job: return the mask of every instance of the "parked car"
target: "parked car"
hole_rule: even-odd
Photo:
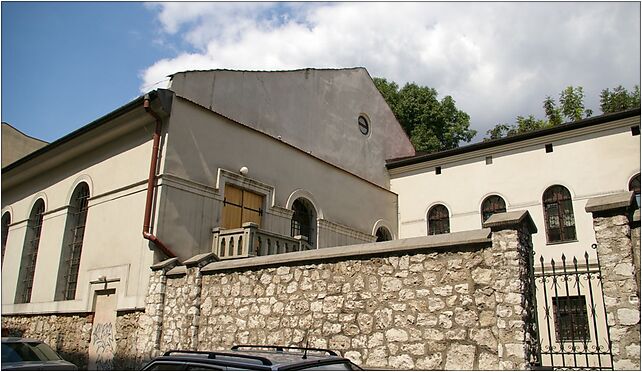
[[[61,358],[52,348],[42,341],[32,339],[16,337],[2,337],[1,342],[1,370],[78,370],[77,366]]]
[[[143,369],[145,371],[182,370],[336,370],[363,370],[361,368],[347,359],[330,350],[325,349],[276,346],[250,345],[238,345],[233,347],[228,351],[191,351],[175,350],[166,352],[163,356],[158,357],[149,362]]]

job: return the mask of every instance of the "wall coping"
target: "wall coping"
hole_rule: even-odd
[[[636,209],[633,214],[632,218],[633,222],[640,222],[640,209]]]
[[[201,269],[203,273],[210,273],[227,270],[278,265],[288,265],[313,261],[326,261],[330,259],[378,255],[382,254],[422,250],[427,249],[438,250],[460,245],[466,245],[487,244],[491,243],[490,234],[490,228],[452,233],[418,237],[374,243],[368,243],[287,253],[267,256],[221,261],[208,264]]]
[[[170,258],[160,262],[149,267],[154,271],[161,270],[163,269],[170,268],[180,263],[177,257],[173,257],[175,258]]]
[[[493,231],[496,231],[504,229],[512,228],[523,223],[526,224],[531,234],[537,233],[537,228],[531,217],[529,212],[525,210],[518,211],[514,211],[494,214],[483,223],[483,228],[489,228]]]
[[[191,267],[199,265],[201,263],[208,261],[207,263],[209,263],[213,261],[218,261],[219,259],[215,254],[211,252],[207,252],[207,253],[200,254],[186,260],[182,263],[187,267]]]
[[[169,276],[182,276],[187,274],[187,270],[186,266],[176,266],[170,270],[164,275]]]
[[[624,208],[628,208],[631,204],[633,200],[635,194],[631,191],[625,192],[596,197],[588,200],[585,207],[585,211],[590,213],[601,212],[616,209]]]

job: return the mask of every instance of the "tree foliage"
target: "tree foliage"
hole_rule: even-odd
[[[410,138],[411,142],[417,151],[432,152],[440,151],[458,147],[460,142],[470,142],[477,132],[469,128],[470,116],[457,108],[454,100],[450,95],[439,100],[437,91],[433,88],[418,85],[414,83],[407,83],[400,89],[397,83],[381,78],[374,78],[374,83],[388,104],[403,128]]]
[[[603,113],[607,113],[616,112],[638,107],[640,107],[640,89],[639,84],[635,86],[633,91],[629,92],[620,85],[612,90],[606,89],[602,90],[600,97],[600,107]]]
[[[537,119],[532,115],[527,117],[517,116],[515,124],[511,125],[504,123],[499,124],[487,131],[484,140],[491,140],[555,126],[563,124],[565,120],[571,122],[582,120],[592,115],[592,110],[586,108],[584,104],[584,93],[582,87],[578,87],[568,86],[560,93],[558,103],[548,95],[543,102],[543,107],[546,119]],[[616,87],[612,91],[608,89],[603,90],[600,97],[600,107],[603,113],[615,112],[633,108],[640,107],[640,87],[636,85],[633,91],[629,92],[621,86]]]

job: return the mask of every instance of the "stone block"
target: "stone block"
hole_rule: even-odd
[[[617,310],[618,321],[620,325],[634,325],[640,323],[640,311],[636,309],[622,308]]]
[[[445,370],[472,370],[474,366],[476,347],[472,345],[456,344],[452,344],[448,350],[446,356]]]
[[[395,370],[410,370],[414,368],[414,363],[412,358],[408,355],[404,354],[399,356],[390,356],[388,360],[388,366]]]

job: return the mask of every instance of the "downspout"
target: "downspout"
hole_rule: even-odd
[[[159,148],[161,133],[162,121],[159,115],[151,109],[149,95],[145,95],[144,100],[144,108],[146,112],[155,118],[156,124],[155,130],[153,136],[153,147],[148,178],[143,230],[142,234],[144,238],[150,241],[157,247],[167,256],[171,258],[178,256],[157,237],[150,232],[151,226],[150,227],[152,206],[154,195],[154,186],[156,179],[156,170],[158,166]]]

